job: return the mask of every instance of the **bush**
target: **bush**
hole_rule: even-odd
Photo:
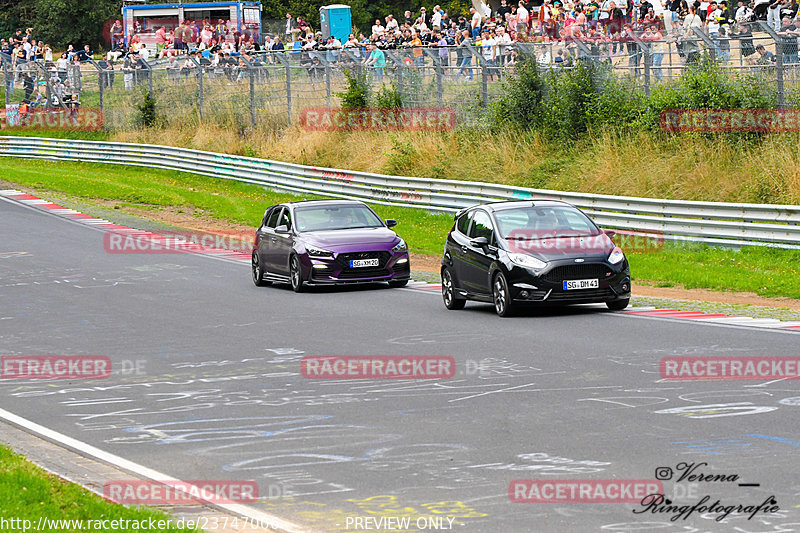
[[[660,112],[671,109],[716,109],[739,108],[775,108],[777,103],[776,97],[763,90],[761,86],[763,81],[748,75],[734,75],[724,73],[715,62],[705,59],[686,69],[682,76],[673,82],[662,84],[653,88],[642,118],[642,126],[658,129]]]
[[[618,132],[636,130],[660,131],[660,115],[664,110],[674,109],[775,108],[776,96],[763,88],[763,81],[752,76],[727,74],[714,62],[704,59],[689,67],[679,79],[654,85],[649,98],[634,80],[617,79],[605,63],[579,62],[571,69],[542,71],[532,59],[522,63],[515,75],[504,82],[504,96],[490,107],[490,115],[495,125],[509,125],[526,130],[538,131],[551,140],[578,139],[591,130]],[[739,136],[750,138],[747,134]]]
[[[374,105],[378,108],[402,108],[402,99],[399,91],[395,83],[392,81],[390,86],[384,86],[376,93]]]
[[[335,93],[335,96],[341,98],[341,104],[343,109],[364,109],[369,107],[370,93],[369,83],[366,76],[358,71],[354,73],[348,70],[344,70],[344,74],[347,80],[347,88],[345,92],[341,93]]]
[[[490,115],[497,124],[510,123],[522,129],[542,127],[542,118],[541,105],[543,101],[545,92],[545,82],[535,60],[526,60],[517,69],[516,75],[505,79],[503,83],[503,95],[499,100],[492,103],[490,109]]]
[[[152,94],[146,89],[143,92],[143,98],[142,103],[138,104],[137,107],[138,115],[137,120],[139,127],[152,127],[157,124],[156,101]]]

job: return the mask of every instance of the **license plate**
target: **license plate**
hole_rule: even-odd
[[[350,267],[352,268],[371,267],[375,267],[379,266],[379,261],[378,257],[373,259],[353,260],[350,261]]]
[[[599,279],[585,279],[583,280],[567,280],[563,281],[563,290],[587,289],[599,287]]]

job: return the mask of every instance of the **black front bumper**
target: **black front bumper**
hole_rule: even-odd
[[[576,264],[574,260],[567,260],[550,263],[546,269],[536,272],[530,269],[514,265],[509,271],[508,280],[513,302],[536,304],[567,304],[600,303],[629,299],[631,292],[631,282],[629,266],[626,259],[616,266],[603,261],[595,261]],[[580,279],[598,279],[598,287],[594,288],[564,290],[564,281]]]

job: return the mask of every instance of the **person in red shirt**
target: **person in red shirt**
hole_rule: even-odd
[[[159,55],[166,46],[167,39],[166,30],[164,26],[160,26],[155,33],[156,43],[157,47],[157,51]]]

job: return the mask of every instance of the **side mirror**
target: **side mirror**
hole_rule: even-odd
[[[387,228],[391,228],[397,226],[397,221],[393,219],[386,219],[386,224]]]
[[[470,244],[472,247],[479,248],[483,249],[489,245],[489,240],[485,237],[478,237],[471,240]]]
[[[287,225],[280,225],[275,228],[275,233],[282,234],[287,234],[289,233],[289,229]]]
[[[613,238],[616,234],[617,233],[613,230],[604,229],[603,231],[609,238]]]

